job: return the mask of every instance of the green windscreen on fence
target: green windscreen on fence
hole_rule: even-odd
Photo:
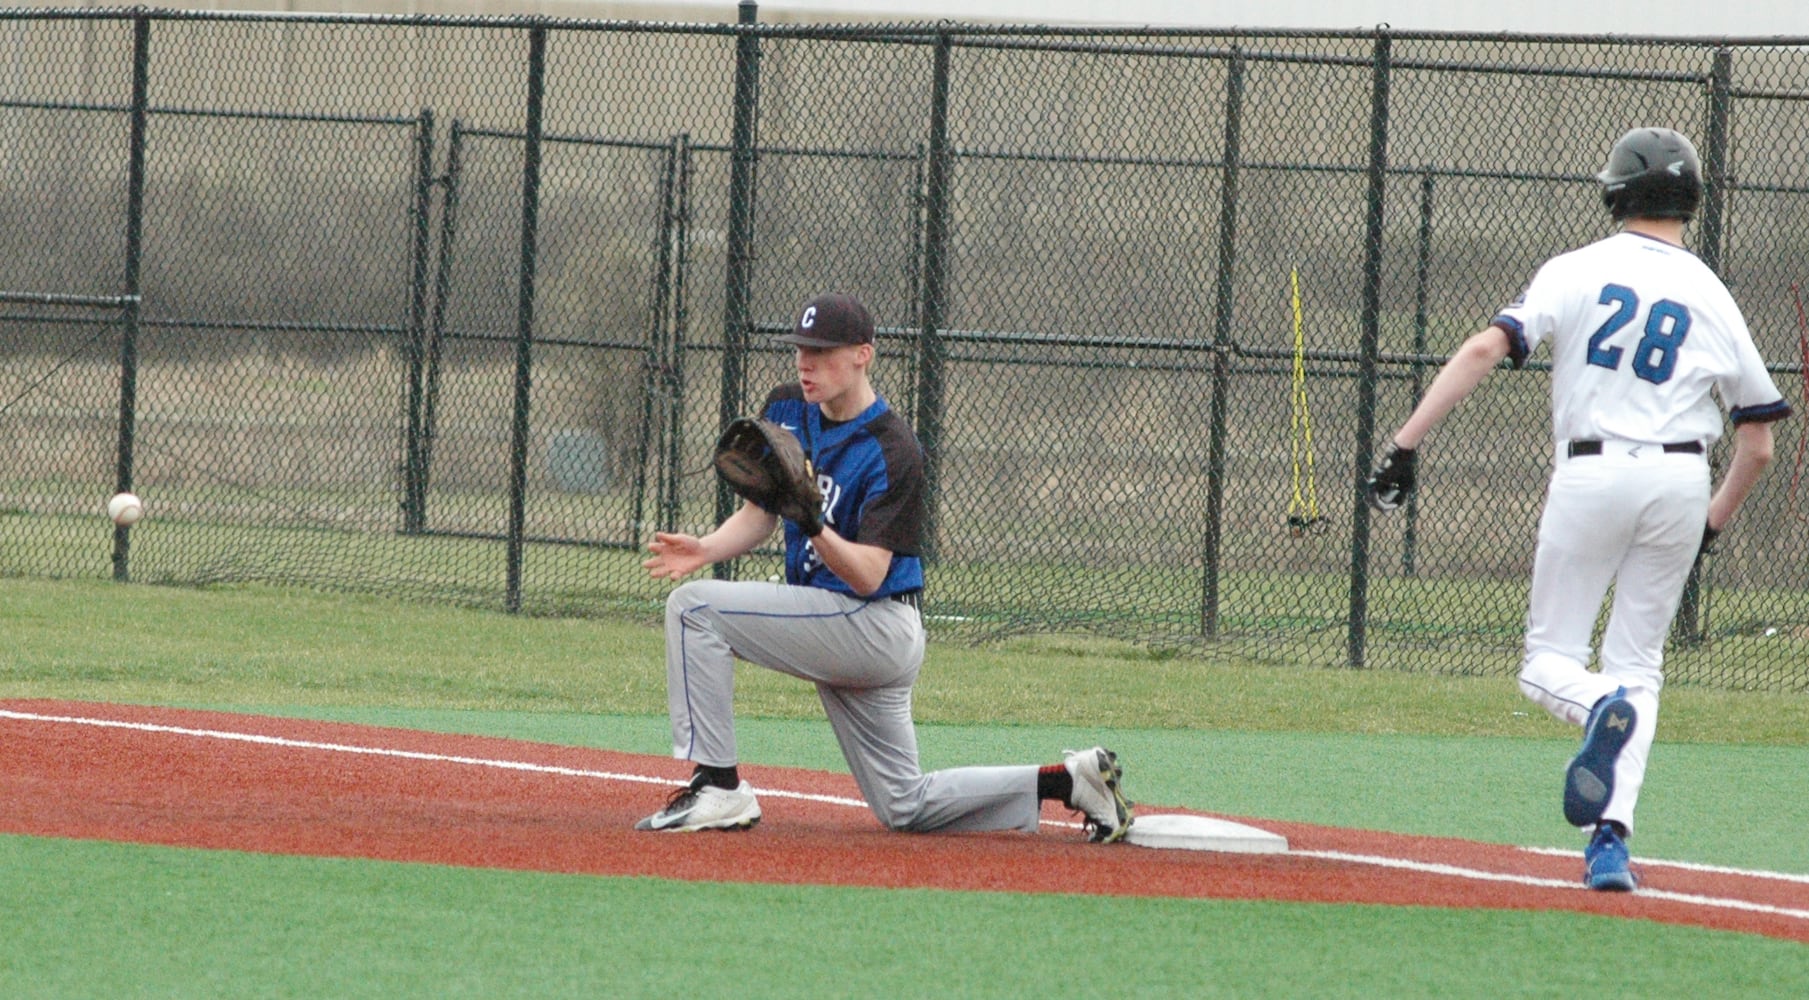
[[[1452,350],[1511,300],[1544,259],[1612,231],[1592,176],[1626,128],[1664,124],[1696,139],[1710,183],[1689,240],[1731,286],[1787,400],[1802,413],[1807,352],[1797,287],[1809,274],[1809,42],[958,26],[675,25],[541,20],[12,11],[0,13],[10,59],[0,83],[0,441],[0,574],[186,584],[266,580],[537,614],[657,617],[669,586],[639,568],[653,530],[707,531],[730,508],[705,465],[718,428],[791,376],[792,353],[772,341],[806,299],[830,289],[860,296],[881,326],[875,384],[925,442],[934,491],[925,615],[933,638],[970,642],[1032,632],[1086,631],[1194,654],[1449,673],[1508,673],[1516,668],[1539,508],[1552,457],[1546,366],[1499,372],[1428,441],[1416,500],[1386,517],[1355,502],[1372,457]],[[1809,497],[1801,497],[1802,417],[1778,425],[1776,463],[1685,595],[1666,665],[1673,681],[1809,691]],[[105,500],[126,487],[145,498],[144,521],[115,530]],[[743,579],[780,572],[772,549],[722,570]]]

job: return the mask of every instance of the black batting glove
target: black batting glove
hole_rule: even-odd
[[[1715,552],[1715,542],[1721,531],[1710,526],[1705,522],[1703,533],[1697,555],[1698,559]]]
[[[1417,450],[1399,446],[1391,440],[1364,486],[1364,497],[1369,506],[1379,511],[1387,512],[1397,509],[1411,497],[1416,485]]]

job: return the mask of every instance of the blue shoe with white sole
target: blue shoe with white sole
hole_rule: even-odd
[[[1574,826],[1585,827],[1599,823],[1613,793],[1615,763],[1638,725],[1637,712],[1627,699],[1624,687],[1600,700],[1587,718],[1583,744],[1567,768],[1563,804],[1565,819]]]
[[[1636,887],[1637,880],[1630,867],[1629,851],[1617,827],[1612,824],[1602,824],[1597,829],[1584,853],[1586,865],[1585,883],[1591,890],[1632,892]]]

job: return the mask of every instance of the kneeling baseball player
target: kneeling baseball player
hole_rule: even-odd
[[[738,774],[732,700],[736,657],[814,683],[852,774],[874,814],[889,829],[911,832],[1037,830],[1043,799],[1054,799],[1083,814],[1090,841],[1110,843],[1122,839],[1133,819],[1115,754],[1102,747],[1067,752],[1058,764],[964,767],[924,773],[919,765],[911,695],[926,650],[919,600],[924,583],[919,551],[927,504],[921,447],[910,427],[875,391],[868,376],[876,351],[873,320],[859,301],[830,293],[808,302],[785,341],[794,346],[798,381],[773,390],[762,409],[763,422],[736,421],[718,448],[717,468],[747,501],[706,536],[656,532],[644,567],[656,578],[678,580],[705,566],[744,555],[784,523],[785,582],[694,580],[670,593],[665,616],[669,704],[675,757],[695,762],[693,778],[636,829],[666,831],[751,828],[762,816],[755,792]]]

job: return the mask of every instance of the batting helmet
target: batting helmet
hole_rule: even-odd
[[[1701,199],[1703,190],[1700,158],[1690,140],[1678,132],[1667,128],[1636,128],[1624,134],[1612,147],[1607,164],[1596,176],[1603,186],[1603,201],[1616,221],[1632,217],[1692,219]]]

